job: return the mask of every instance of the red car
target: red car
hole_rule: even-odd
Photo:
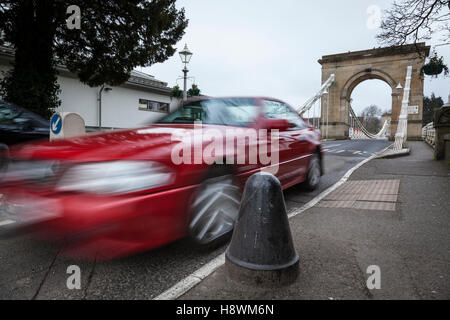
[[[0,210],[0,224],[15,228],[29,229],[46,238],[70,240],[70,246],[66,247],[66,254],[79,257],[107,259],[161,246],[188,235],[200,245],[210,245],[222,240],[230,233],[237,218],[241,194],[246,181],[252,174],[264,170],[275,173],[284,189],[303,182],[307,188],[313,189],[318,185],[322,170],[321,134],[306,123],[290,106],[279,100],[268,98],[203,98],[188,103],[156,123],[143,128],[97,133],[65,140],[33,142],[12,148],[8,167],[0,176],[4,211]]]

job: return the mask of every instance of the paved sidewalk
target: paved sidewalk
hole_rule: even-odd
[[[346,186],[359,185],[376,186],[378,182],[365,183],[368,179],[381,181],[384,186],[366,193],[362,191],[353,197],[344,189],[334,195],[347,197],[346,202],[340,198],[323,199],[329,204],[322,203],[291,219],[290,223],[295,246],[300,256],[300,275],[296,282],[287,287],[275,289],[263,289],[241,285],[226,278],[223,266],[179,299],[450,299],[450,163],[433,161],[432,149],[423,142],[410,142],[411,154],[401,158],[372,160],[354,172]],[[366,288],[367,268],[371,265],[378,265],[381,270],[381,289],[370,290]],[[382,191],[387,182],[388,192]]]

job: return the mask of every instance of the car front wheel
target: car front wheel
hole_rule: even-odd
[[[317,154],[313,154],[311,158],[308,171],[306,180],[304,184],[306,188],[306,189],[311,190],[311,191],[316,189],[319,184],[321,175],[321,167],[320,160]]]
[[[236,183],[233,175],[223,171],[215,169],[209,175],[201,185],[197,191],[191,204],[189,230],[190,237],[198,244],[204,246],[210,246],[223,241],[231,234],[238,216],[241,194],[240,189]]]

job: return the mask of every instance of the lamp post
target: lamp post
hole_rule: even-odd
[[[102,128],[102,92],[105,90],[107,92],[112,90],[112,88],[106,87],[103,84],[98,93],[98,97],[97,102],[98,100],[98,125],[100,132]]]
[[[182,70],[184,74],[184,84],[183,97],[183,101],[186,101],[187,99],[187,74],[189,70],[187,69],[187,65],[190,61],[191,57],[192,57],[193,53],[189,51],[189,50],[186,43],[185,46],[183,50],[179,54],[182,61],[185,65],[183,70]]]

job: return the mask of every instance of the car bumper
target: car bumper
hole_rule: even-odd
[[[41,194],[21,188],[10,188],[6,190],[0,190],[3,195],[0,205],[0,234],[8,236],[23,232],[30,232],[39,238],[55,241],[62,240],[69,244],[64,251],[67,255],[91,259],[109,259],[160,246],[173,241],[186,235],[188,219],[186,210],[190,197],[197,186],[191,186],[136,196],[100,196],[85,194]]]

